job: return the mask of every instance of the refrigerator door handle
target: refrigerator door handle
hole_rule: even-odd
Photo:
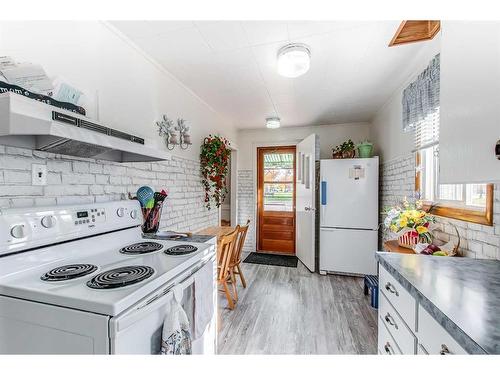
[[[327,202],[326,192],[327,186],[327,182],[325,181],[321,181],[321,204],[322,206],[326,206]]]

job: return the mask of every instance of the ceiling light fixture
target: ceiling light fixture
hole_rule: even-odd
[[[309,47],[303,44],[292,43],[284,46],[278,52],[278,73],[285,77],[293,78],[298,77],[306,73],[310,67],[310,58],[311,56]]]
[[[280,127],[280,118],[278,117],[268,117],[270,118],[266,118],[266,127],[270,129],[276,129]]]

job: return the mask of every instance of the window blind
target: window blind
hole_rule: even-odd
[[[427,114],[427,116],[422,120],[416,123],[414,128],[415,130],[415,151],[416,151],[438,144],[439,140],[439,119],[440,115],[439,106],[435,110]]]
[[[403,90],[402,97],[402,119],[403,131],[407,132],[414,129],[418,123],[422,122],[440,106],[440,55],[438,54],[430,62],[426,69],[418,75],[416,79],[412,82]]]

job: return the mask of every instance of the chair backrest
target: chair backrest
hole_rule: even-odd
[[[234,264],[241,262],[241,255],[246,237],[249,228],[250,222],[250,220],[247,220],[247,222],[244,226],[238,226],[237,228],[239,227],[238,232],[238,236],[233,254],[231,263]]]
[[[229,274],[231,261],[236,242],[237,236],[239,231],[239,227],[238,225],[234,231],[222,237],[219,244],[220,248],[218,252],[220,258],[218,261],[219,268],[218,273],[218,280],[223,280],[227,278]]]

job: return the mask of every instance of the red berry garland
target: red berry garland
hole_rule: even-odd
[[[227,139],[216,135],[210,135],[204,139],[204,143],[201,147],[200,158],[202,181],[205,191],[205,200],[207,209],[211,209],[211,198],[215,203],[217,208],[221,205],[227,193],[226,180],[228,169],[229,157],[231,153]]]

